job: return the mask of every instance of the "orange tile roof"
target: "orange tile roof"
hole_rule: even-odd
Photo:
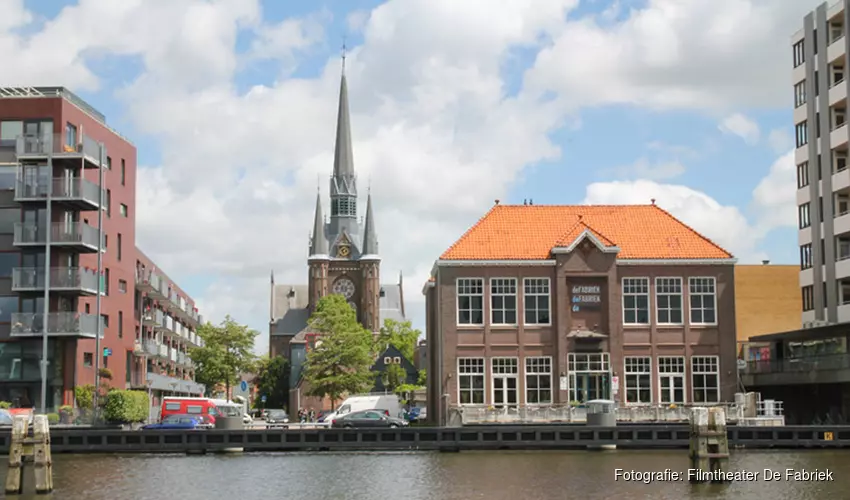
[[[656,205],[501,205],[497,204],[445,252],[441,255],[440,260],[539,260],[551,258],[552,248],[570,246],[584,231],[588,231],[607,247],[615,246],[619,248],[618,259],[730,259],[732,255]]]

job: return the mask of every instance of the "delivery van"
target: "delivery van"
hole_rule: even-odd
[[[331,423],[334,419],[349,413],[367,410],[375,410],[384,411],[388,416],[397,418],[401,415],[402,405],[397,395],[389,393],[377,393],[373,394],[357,395],[348,397],[341,403],[336,411],[327,414],[323,416],[322,423]]]
[[[170,415],[178,414],[196,416],[203,419],[205,423],[215,424],[215,417],[219,415],[219,412],[214,401],[208,398],[186,397],[163,397],[161,408],[161,420]]]

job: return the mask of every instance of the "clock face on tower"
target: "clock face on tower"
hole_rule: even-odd
[[[343,295],[346,299],[350,299],[355,292],[355,286],[353,282],[348,278],[342,277],[335,281],[332,288],[332,293]]]

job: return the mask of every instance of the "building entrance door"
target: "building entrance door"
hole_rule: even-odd
[[[518,404],[518,358],[492,358],[492,376],[493,398],[493,406],[498,408],[511,407],[516,407]]]

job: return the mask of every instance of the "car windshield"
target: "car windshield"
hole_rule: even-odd
[[[0,425],[11,425],[13,424],[13,420],[12,416],[9,412],[4,410],[0,410]]]
[[[233,405],[234,406],[228,405],[219,405],[217,408],[219,413],[223,416],[228,417],[238,417],[242,416],[242,411],[241,407]]]
[[[282,411],[270,411],[267,415],[271,418],[282,418],[286,416],[286,413]]]

